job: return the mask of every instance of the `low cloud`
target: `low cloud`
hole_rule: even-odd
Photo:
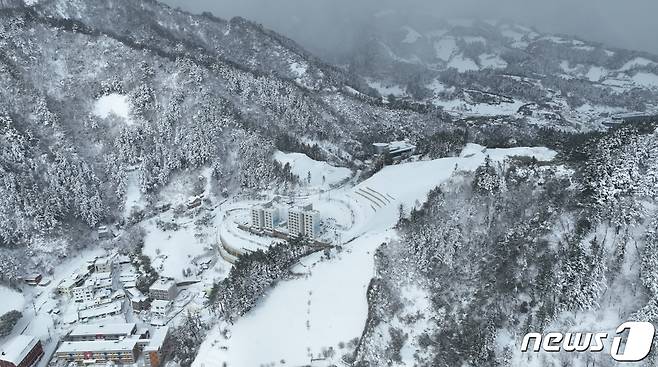
[[[654,18],[658,11],[658,2],[654,0],[633,0],[624,2],[608,0],[441,0],[163,0],[167,4],[197,13],[209,11],[221,18],[240,16],[257,21],[299,42],[312,51],[327,55],[345,50],[353,40],[376,13],[387,10],[395,12],[412,24],[420,17],[430,14],[444,18],[507,19],[531,26],[545,32],[571,34],[590,40],[604,43],[616,47],[641,50],[658,54],[658,43],[654,40],[658,31],[658,24]]]

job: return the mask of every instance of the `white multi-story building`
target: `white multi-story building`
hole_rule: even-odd
[[[155,300],[151,302],[151,312],[157,316],[163,317],[166,316],[169,311],[170,311],[172,302],[168,300]]]
[[[319,234],[320,215],[318,211],[313,209],[311,203],[310,205],[290,209],[288,213],[288,228],[290,236],[304,236],[313,239],[317,238]]]
[[[304,231],[304,215],[302,211],[298,209],[290,209],[288,213],[288,231],[291,236],[303,235]]]
[[[71,292],[73,298],[75,302],[90,302],[94,300],[95,292],[95,285],[91,282],[85,282],[83,285],[73,288]]]
[[[169,301],[175,299],[178,293],[178,289],[176,283],[173,279],[161,278],[152,284],[149,289],[149,293],[152,299],[157,300],[165,300]]]
[[[94,266],[96,272],[105,273],[111,273],[113,269],[113,260],[108,257],[102,257],[104,258],[99,258],[95,261]]]
[[[262,229],[273,230],[279,224],[280,220],[280,209],[271,203],[267,203],[267,204],[255,206],[251,208],[252,227],[258,229]]]
[[[254,206],[251,210],[251,227],[259,229],[263,228],[264,220],[264,213],[261,206]]]
[[[311,210],[304,213],[304,234],[311,239],[315,239],[319,234],[320,221],[319,220],[319,212],[315,210]]]

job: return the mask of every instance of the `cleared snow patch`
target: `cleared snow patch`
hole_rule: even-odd
[[[307,183],[311,186],[327,186],[338,183],[350,177],[352,173],[350,169],[342,167],[334,167],[326,162],[314,160],[302,153],[286,153],[277,150],[273,157],[283,165],[289,163],[291,167],[291,172],[299,177],[301,183]],[[307,180],[309,173],[311,178],[310,183]]]
[[[102,96],[95,103],[93,112],[97,117],[105,118],[112,114],[124,119],[127,124],[131,125],[134,123],[130,117],[129,113],[130,109],[130,104],[128,98],[128,96],[116,93]]]
[[[0,302],[0,316],[10,311],[14,310],[18,311],[22,311],[25,301],[24,296],[16,291],[4,286],[0,286],[0,299],[2,299],[2,302]]]

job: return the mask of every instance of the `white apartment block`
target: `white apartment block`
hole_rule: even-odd
[[[94,300],[95,292],[95,287],[93,283],[87,282],[80,286],[73,288],[71,293],[73,298],[75,302],[90,302]]]
[[[251,212],[251,222],[253,228],[262,229],[273,230],[279,224],[280,220],[280,210],[271,203],[265,204],[252,207]]]
[[[304,236],[313,239],[318,238],[319,233],[320,216],[318,210],[313,210],[312,205],[310,205],[290,209],[288,213],[288,228],[290,236]]]
[[[170,310],[171,310],[172,302],[168,300],[154,300],[151,304],[151,312],[157,316],[163,317],[167,315]]]
[[[253,206],[251,210],[251,226],[258,229],[263,228],[264,220],[264,213],[261,207],[259,206]]]
[[[290,235],[293,236],[299,235],[303,235],[304,231],[304,215],[302,211],[295,209],[291,209],[288,213],[288,230]]]
[[[307,237],[314,239],[319,236],[319,212],[315,210],[311,210],[304,213],[304,232]]]
[[[107,257],[102,257],[104,258],[99,258],[95,261],[94,266],[96,272],[103,273],[111,273],[113,269],[113,264],[112,259],[111,259]]]

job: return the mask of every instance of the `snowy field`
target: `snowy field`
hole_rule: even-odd
[[[201,352],[192,366],[201,367],[219,366],[226,360],[229,367],[279,365],[284,361],[284,365],[298,366],[308,364],[311,358],[320,355],[323,349],[330,346],[339,351],[338,343],[360,337],[367,314],[366,290],[374,271],[373,251],[392,235],[391,231],[360,237],[349,250],[337,255],[337,259],[318,263],[311,269],[311,276],[280,283],[257,308],[241,319],[232,328],[231,339],[224,339],[215,327],[201,347]]]
[[[292,173],[298,176],[302,184],[317,187],[327,188],[349,178],[352,173],[350,169],[342,167],[335,167],[325,162],[320,161],[316,161],[301,153],[285,153],[277,151],[273,157],[283,165],[290,163]],[[307,180],[310,173],[310,184]]]
[[[193,366],[197,367],[226,366],[256,366],[305,365],[331,346],[337,353],[331,363],[337,363],[341,353],[338,345],[360,336],[367,318],[366,288],[373,275],[374,252],[380,244],[389,241],[396,236],[393,226],[397,223],[400,203],[408,210],[425,201],[429,191],[447,181],[455,171],[473,171],[489,156],[494,161],[501,161],[511,156],[533,156],[540,160],[552,160],[556,152],[543,148],[487,149],[480,145],[468,144],[460,156],[388,166],[367,180],[352,188],[346,188],[332,194],[332,200],[346,205],[336,205],[332,214],[352,214],[355,222],[344,234],[343,252],[336,254],[329,260],[320,261],[318,253],[306,258],[295,269],[307,275],[293,280],[280,282],[255,309],[228,328],[230,338],[223,338],[219,325],[213,329],[203,344]],[[312,202],[321,200],[317,197],[308,199]],[[342,217],[341,222],[347,225],[348,221]]]
[[[114,93],[100,97],[95,104],[93,114],[104,119],[113,114],[123,119],[128,125],[132,125],[133,122],[129,114],[130,108],[130,104],[127,96],[121,94]]]
[[[4,286],[0,286],[0,299],[2,299],[2,302],[0,302],[0,316],[8,312],[13,310],[22,311],[25,301],[24,296],[16,291],[11,289]]]
[[[143,253],[151,258],[153,266],[161,276],[177,278],[182,278],[182,270],[187,268],[195,257],[199,257],[207,253],[211,246],[211,241],[215,241],[215,236],[212,230],[204,231],[198,234],[193,223],[193,219],[190,219],[186,222],[177,221],[182,227],[177,231],[163,231],[156,226],[155,220],[148,220],[143,226],[147,232]],[[171,214],[167,213],[159,219],[166,221],[171,220]]]

